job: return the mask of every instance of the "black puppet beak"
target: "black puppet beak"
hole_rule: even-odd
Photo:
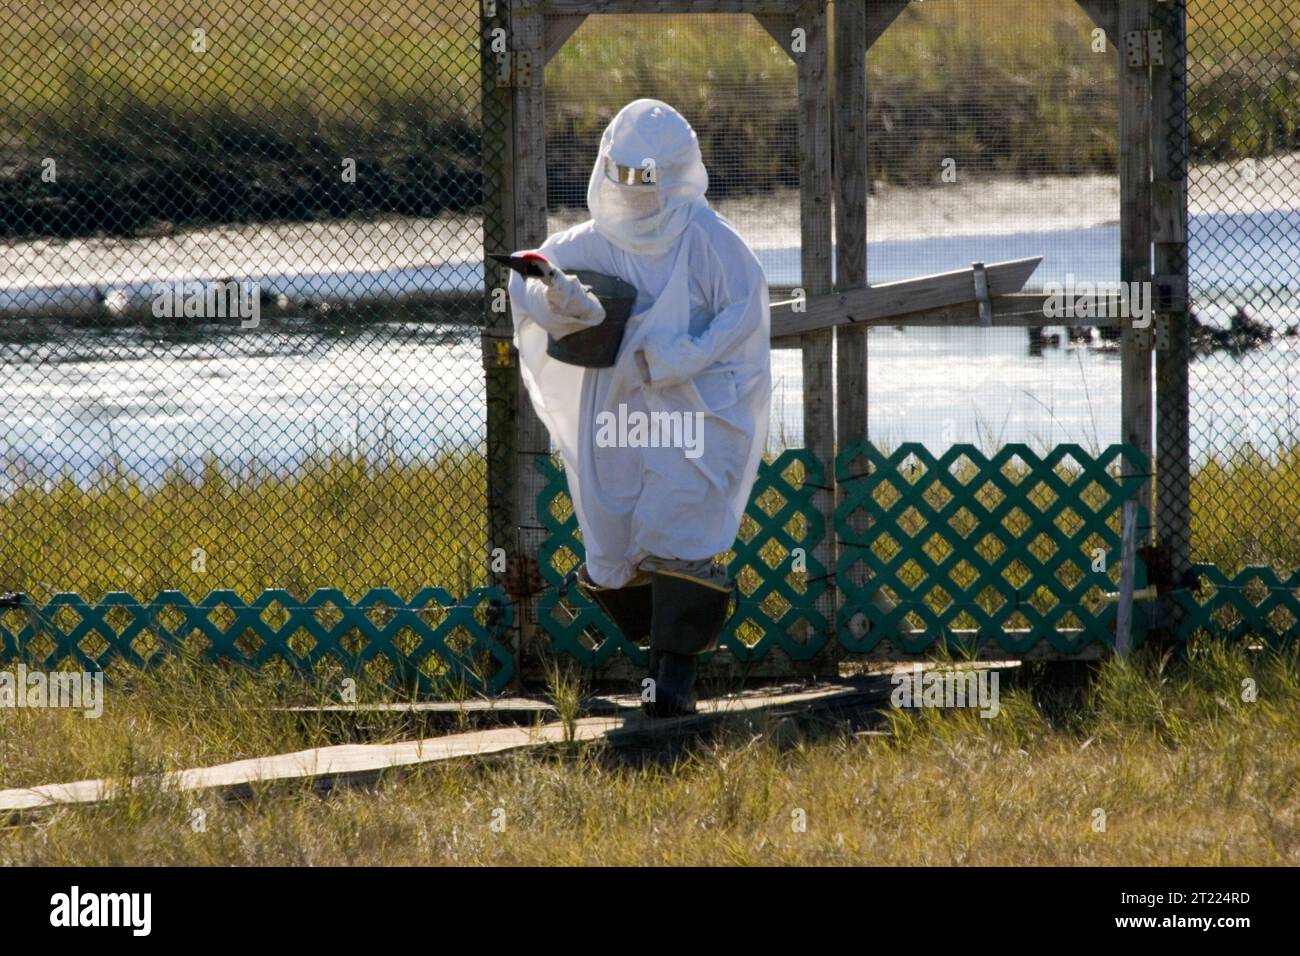
[[[544,278],[549,274],[543,267],[546,262],[544,258],[536,254],[521,256],[514,256],[502,254],[488,254],[489,259],[506,266],[526,277]]]

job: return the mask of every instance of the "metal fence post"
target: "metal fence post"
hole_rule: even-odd
[[[512,324],[505,293],[507,279],[487,258],[486,253],[512,249],[515,235],[513,136],[514,97],[511,86],[499,82],[497,52],[492,47],[510,34],[510,0],[482,6],[480,38],[482,97],[482,152],[484,275],[485,309],[483,349],[486,425],[486,485],[489,581],[499,588],[509,591],[509,575],[497,556],[503,551],[508,558],[514,556],[517,521],[515,431],[518,367],[512,343]],[[519,675],[518,614],[510,637]]]

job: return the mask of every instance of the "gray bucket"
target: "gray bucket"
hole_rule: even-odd
[[[637,295],[635,287],[616,277],[584,270],[577,270],[570,273],[595,293],[605,310],[605,319],[598,325],[560,337],[548,336],[547,355],[564,363],[584,367],[605,368],[613,366]]]

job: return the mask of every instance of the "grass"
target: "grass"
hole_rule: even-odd
[[[477,25],[464,14],[477,4],[449,5],[441,0],[406,0],[401,4],[350,5],[332,0],[214,0],[200,4],[162,0],[150,3],[66,3],[56,18],[46,4],[20,0],[9,5],[10,26],[0,43],[0,74],[7,84],[6,118],[47,130],[94,133],[130,127],[135,120],[172,116],[196,122],[237,118],[268,124],[298,108],[326,121],[325,129],[382,124],[403,104],[437,107],[437,115],[478,109],[478,89],[449,86],[447,77],[477,74]],[[195,50],[195,28],[205,31],[203,51]],[[314,124],[293,125],[306,136]]]
[[[162,590],[179,589],[193,598],[219,588],[232,589],[249,601],[267,587],[283,587],[301,599],[320,587],[338,587],[354,600],[373,587],[390,587],[404,596],[432,583],[459,594],[486,583],[487,534],[484,460],[477,454],[455,453],[427,462],[371,461],[356,455],[319,456],[293,476],[275,476],[254,468],[235,475],[212,459],[197,477],[174,471],[157,487],[144,487],[109,469],[89,488],[68,478],[49,484],[28,476],[14,493],[0,497],[0,526],[8,530],[0,555],[0,591],[23,591],[41,603],[58,591],[72,591],[91,601],[117,589],[148,599]],[[1213,458],[1194,470],[1192,486],[1193,557],[1232,573],[1247,564],[1270,564],[1285,572],[1300,566],[1300,542],[1289,523],[1269,518],[1292,513],[1300,478],[1300,446],[1270,458],[1246,451],[1229,458]],[[1044,507],[1051,502],[1042,486],[1033,488],[1029,499]],[[907,515],[901,528],[914,536],[924,529]],[[196,570],[195,548],[205,550],[204,570]],[[953,530],[969,533],[959,520]],[[984,493],[986,508],[997,503]]]
[[[971,711],[889,711],[886,736],[858,736],[839,728],[759,719],[734,723],[711,741],[699,741],[672,758],[644,761],[621,758],[600,744],[433,766],[325,797],[301,788],[263,790],[236,804],[145,786],[104,807],[60,810],[35,825],[0,830],[2,864],[348,864],[690,864],[1295,865],[1300,862],[1300,674],[1296,650],[1257,653],[1205,643],[1194,647],[1185,662],[1148,658],[1104,663],[1090,687],[1069,696],[1041,664],[1002,684],[1000,716],[986,721]],[[111,695],[100,721],[57,711],[0,711],[0,786],[18,786],[103,775],[115,777],[327,742],[329,735],[266,710],[276,694],[250,677],[235,679],[178,665]],[[207,812],[203,830],[192,827],[196,809]],[[1246,680],[1257,689],[1253,703],[1242,698]],[[797,809],[806,814],[806,831],[793,826]],[[1105,812],[1105,832],[1094,830],[1098,809]]]
[[[268,587],[284,587],[301,600],[320,587],[337,587],[353,600],[372,587],[386,586],[407,594],[433,583],[460,595],[486,582],[487,544],[484,459],[479,454],[453,453],[425,462],[379,461],[344,453],[316,458],[292,476],[276,476],[254,467],[236,475],[210,459],[200,475],[188,476],[173,469],[158,487],[144,487],[109,468],[88,488],[67,477],[50,485],[34,479],[24,481],[16,492],[0,498],[0,524],[7,532],[0,554],[0,590],[25,591],[40,601],[56,591],[72,591],[87,597],[121,589],[142,599],[175,587],[191,596],[226,587],[249,599]]]
[[[1251,564],[1271,565],[1286,572],[1300,567],[1300,536],[1296,530],[1300,517],[1300,447],[1292,446],[1271,459],[1249,449],[1211,459],[1193,472],[1191,502],[1193,555],[1196,560],[1212,563],[1229,572]]]
[[[1300,864],[1300,685],[1295,648],[1261,654],[1198,643],[1185,661],[1106,662],[1086,699],[1066,701],[1030,668],[991,722],[964,712],[892,712],[889,739],[756,721],[737,725],[670,762],[629,765],[597,746],[441,766],[325,798],[301,789],[260,793],[244,804],[144,787],[102,808],[59,811],[37,826],[0,830],[0,863],[254,864],[465,863]],[[140,168],[158,176],[197,155],[249,159],[231,174],[292,171],[309,160],[319,185],[336,157],[354,152],[405,190],[408,170],[423,163],[452,180],[415,212],[473,198],[476,24],[430,0],[369,9],[327,0],[218,0],[201,8],[211,45],[201,60],[186,50],[194,21],[181,5],[67,3],[57,22],[37,3],[10,4],[0,49],[0,184],[27,176],[31,158],[66,149],[69,173],[123,191],[200,188],[212,169],[139,184]],[[458,456],[413,465],[324,458],[291,477],[226,474],[214,460],[197,480],[176,473],[152,490],[107,473],[93,488],[32,482],[0,500],[5,541],[0,587],[33,593],[233,589],[248,597],[273,584],[300,594],[333,583],[352,595],[381,584],[405,593],[432,581],[460,591],[482,582],[486,541],[481,460]],[[1074,6],[1007,0],[963,30],[948,28],[941,3],[913,4],[871,55],[873,157],[878,177],[903,183],[931,177],[943,155],[968,168],[1024,174],[1114,168],[1113,68],[1094,90],[1078,39],[1087,28]],[[337,728],[274,711],[275,704],[332,701],[331,691],[174,657],[111,688],[102,720],[61,711],[0,710],[0,787],[99,777],[115,779],[336,742]],[[681,106],[698,123],[720,192],[784,183],[791,158],[762,139],[794,121],[788,70],[762,33],[704,17],[678,36],[595,20],[552,68],[559,114],[553,135],[581,144],[596,135],[609,112],[593,93],[592,72],[615,100],[650,91]],[[1193,0],[1192,142],[1196,156],[1227,159],[1296,147],[1300,0],[1285,0],[1243,25],[1237,4]],[[1195,555],[1229,568],[1256,561],[1300,566],[1300,543],[1274,515],[1289,513],[1300,479],[1295,449],[1275,461],[1245,456],[1206,464],[1193,479]],[[222,201],[196,207],[202,216],[304,214],[289,200],[230,204],[231,194],[209,189]],[[397,718],[373,717],[370,739],[397,740],[408,730]],[[566,723],[576,718],[574,677],[555,672]],[[488,829],[497,807],[507,811],[503,833]],[[795,809],[807,811],[807,832],[791,829]],[[194,808],[208,811],[202,833],[190,825]],[[193,548],[207,552],[206,572],[194,571]],[[715,75],[679,68],[684,61],[712,65]],[[1244,680],[1257,683],[1256,702],[1241,699]],[[1106,832],[1092,830],[1097,808],[1106,811]],[[754,102],[764,103],[765,124],[753,123]],[[749,98],[716,96],[728,83]],[[133,223],[161,211],[142,204]]]
[[[43,4],[22,0],[9,6],[0,56],[0,234],[82,234],[99,229],[125,233],[155,224],[400,213],[426,216],[480,202],[478,31],[474,1],[408,0],[399,5],[345,4],[338,0],[215,0],[211,3],[67,4],[56,19]],[[1118,115],[1113,57],[1091,52],[1091,23],[1076,5],[1004,0],[972,9],[934,0],[909,6],[870,52],[868,132],[875,178],[898,183],[935,182],[945,157],[964,171],[1014,175],[1115,170]],[[547,68],[551,199],[580,201],[599,132],[616,108],[635,96],[654,95],[676,104],[698,126],[715,197],[791,185],[797,169],[797,112],[792,66],[770,37],[747,16],[593,17]],[[1192,0],[1190,66],[1193,159],[1228,160],[1300,147],[1300,0],[1285,0],[1243,22],[1236,3]],[[342,158],[357,159],[360,189],[339,188]],[[40,180],[41,158],[58,157],[61,175],[53,190]],[[206,51],[193,51],[195,27],[205,29]]]

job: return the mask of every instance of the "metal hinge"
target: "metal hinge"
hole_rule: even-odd
[[[497,68],[496,73],[496,86],[501,87],[528,87],[532,86],[533,61],[532,52],[527,50],[521,51],[514,51],[508,50],[496,55]]]
[[[515,366],[515,355],[511,337],[499,337],[486,331],[482,336],[482,351],[484,368],[509,368]]]
[[[1154,347],[1156,351],[1163,352],[1168,351],[1171,342],[1170,321],[1168,314],[1156,314],[1154,322]]]
[[[1147,30],[1145,31],[1130,31],[1125,34],[1125,44],[1127,64],[1131,67],[1138,67],[1151,65],[1158,66],[1164,65],[1164,44],[1162,31],[1156,30]]]
[[[1131,340],[1134,347],[1140,350],[1148,350],[1153,348],[1156,338],[1152,323],[1143,327],[1132,326]]]

